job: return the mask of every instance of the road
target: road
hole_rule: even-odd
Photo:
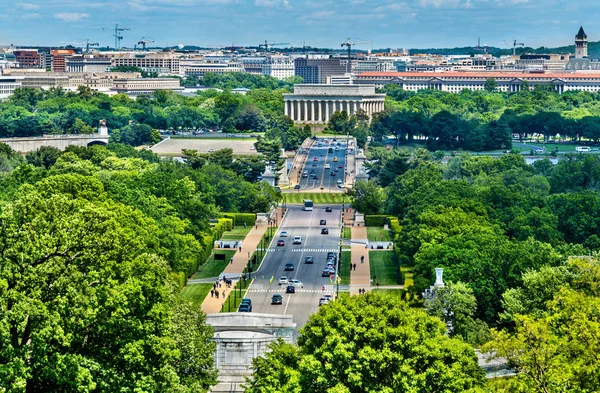
[[[344,174],[346,170],[346,141],[341,139],[333,142],[331,138],[327,139],[328,142],[323,142],[324,138],[318,138],[309,153],[306,163],[302,171],[307,171],[307,177],[302,177],[299,179],[290,179],[295,182],[300,181],[300,192],[310,192],[319,191],[323,186],[325,191],[339,191],[337,184],[338,179],[344,181]],[[331,169],[324,169],[328,163]],[[313,179],[312,170],[314,170],[314,175],[317,177]],[[329,150],[330,147],[334,149],[330,154]],[[337,163],[333,160],[337,158]],[[336,143],[340,143],[339,147]],[[339,150],[335,150],[336,146]],[[341,164],[342,168],[338,168]],[[337,168],[337,172],[333,171]],[[333,177],[331,173],[335,174]]]
[[[339,238],[341,227],[341,206],[334,206],[330,213],[325,212],[325,206],[315,206],[314,211],[303,211],[301,206],[290,207],[284,220],[276,235],[276,239],[285,239],[285,247],[276,247],[276,241],[272,243],[259,271],[258,276],[248,292],[248,297],[252,299],[253,307],[253,312],[293,315],[294,321],[299,328],[305,325],[310,315],[318,310],[319,299],[325,293],[334,294],[335,286],[330,281],[328,277],[320,277],[326,262],[328,252],[339,252]],[[286,285],[278,285],[280,276],[290,277],[301,281],[305,287],[297,289],[295,294],[285,294]],[[276,293],[283,295],[283,305],[271,305],[271,296]],[[293,236],[302,236],[302,245],[292,245]],[[288,263],[293,263],[296,270],[285,272],[284,266]],[[305,256],[314,256],[314,264],[304,264]],[[321,234],[321,229],[327,227],[330,233],[326,235]],[[283,238],[279,237],[282,231],[287,231],[288,237]],[[320,225],[320,219],[326,219],[326,225]],[[273,284],[269,283],[270,277],[274,277]]]

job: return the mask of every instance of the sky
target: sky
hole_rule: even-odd
[[[600,19],[600,1],[596,0],[360,0],[71,0],[0,0],[0,45],[53,45],[90,40],[103,46],[114,45],[113,30],[116,23],[131,30],[122,32],[124,39],[122,45],[131,47],[143,37],[155,40],[156,46],[193,45],[212,47],[235,45],[242,46],[255,46],[264,41],[290,44],[285,46],[304,46],[340,48],[340,43],[350,38],[354,41],[372,41],[372,44],[361,44],[356,48],[419,48],[475,46],[479,36],[482,44],[499,47],[510,47],[505,42],[515,39],[532,47],[546,46],[551,47],[572,44],[580,25],[583,25],[590,41],[600,41],[600,28],[596,22]]]

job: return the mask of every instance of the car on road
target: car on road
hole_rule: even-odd
[[[241,302],[241,304],[247,304],[252,305],[252,302],[250,298],[243,298]]]
[[[279,285],[287,285],[289,281],[288,282],[288,278],[287,276],[283,276],[281,277],[280,277],[279,281]]]
[[[321,153],[320,156],[325,156],[325,153]]]
[[[338,168],[334,168],[334,172],[338,172],[340,170]]]
[[[215,151],[212,147],[211,149],[208,150],[209,153],[211,153]]]
[[[318,158],[316,157],[314,157],[313,161],[318,161]]]
[[[302,175],[302,178],[308,178],[308,172],[306,171],[304,171]]]
[[[329,303],[329,299],[324,297],[321,297],[319,300],[319,306],[326,305]]]
[[[310,177],[313,179],[318,179],[318,176],[315,174],[314,174]]]
[[[281,246],[285,246],[285,241],[281,239],[280,238],[277,242],[277,246],[279,247]]]
[[[294,271],[294,264],[292,263],[287,263],[284,268],[284,271]]]
[[[329,294],[326,294],[322,297],[328,300],[329,301],[333,301],[333,295]]]
[[[280,237],[287,237],[288,235],[287,231],[283,231],[280,233]]]
[[[293,285],[288,285],[286,289],[286,293],[295,293],[295,286]],[[275,304],[274,302],[273,304]]]
[[[271,303],[271,304],[275,305],[276,304],[281,304],[283,303],[283,299],[281,295],[279,294],[275,294],[272,296]]]
[[[332,207],[326,207],[325,212],[332,212]]]
[[[320,225],[326,225],[326,220],[325,219],[321,219],[320,221]]]
[[[338,168],[342,169],[343,167],[343,165],[341,164],[339,164]]]
[[[328,228],[322,228],[321,230],[321,234],[329,234]]]
[[[289,284],[297,287],[303,288],[303,283],[300,281],[296,279],[290,279],[289,282]]]
[[[325,169],[330,169],[331,168],[330,164],[326,164],[325,167]]]
[[[298,190],[299,188],[300,190],[300,185],[298,184],[294,186],[294,189]]]
[[[321,276],[324,277],[330,277],[334,272],[333,273],[328,270],[323,270]]]
[[[313,264],[314,262],[314,257],[312,256],[307,256],[305,259],[305,264]]]
[[[312,166],[315,167],[318,165],[315,163],[313,163]]]
[[[302,243],[302,239],[301,236],[295,236],[293,240],[293,244],[300,244]]]
[[[244,304],[242,303],[239,307],[238,312],[251,312],[252,310],[252,306],[249,304]]]
[[[331,172],[331,176],[336,176],[336,173],[335,172]]]

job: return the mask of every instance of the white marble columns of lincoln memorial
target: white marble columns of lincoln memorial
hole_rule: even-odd
[[[384,110],[384,100],[354,99],[329,97],[326,99],[319,98],[311,99],[286,99],[284,102],[284,113],[296,123],[309,123],[320,124],[327,123],[333,114],[336,112],[346,111],[348,114],[352,115],[362,109],[370,118],[374,114]]]

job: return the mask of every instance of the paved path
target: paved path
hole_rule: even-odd
[[[369,250],[363,245],[352,244],[351,249],[351,263],[356,265],[356,270],[351,270],[350,285],[351,285],[350,290],[351,295],[355,295],[359,294],[359,289],[371,290],[369,255]],[[363,226],[352,226],[351,231],[352,241],[367,241],[367,229]],[[361,259],[364,255],[364,262],[361,263]]]
[[[232,263],[228,264],[221,276],[224,274],[227,276],[238,276],[242,274],[247,265],[249,258],[258,247],[263,236],[269,227],[267,224],[259,224],[250,231],[242,243],[241,250],[239,249],[234,255]],[[220,312],[222,306],[227,300],[227,298],[220,297],[219,299],[211,298],[209,294],[202,303],[201,308],[204,313],[216,313]],[[280,208],[275,213],[279,215],[277,222],[280,223],[284,211]],[[231,293],[231,289],[226,291],[227,296]],[[221,288],[222,291],[225,287],[224,285]]]

